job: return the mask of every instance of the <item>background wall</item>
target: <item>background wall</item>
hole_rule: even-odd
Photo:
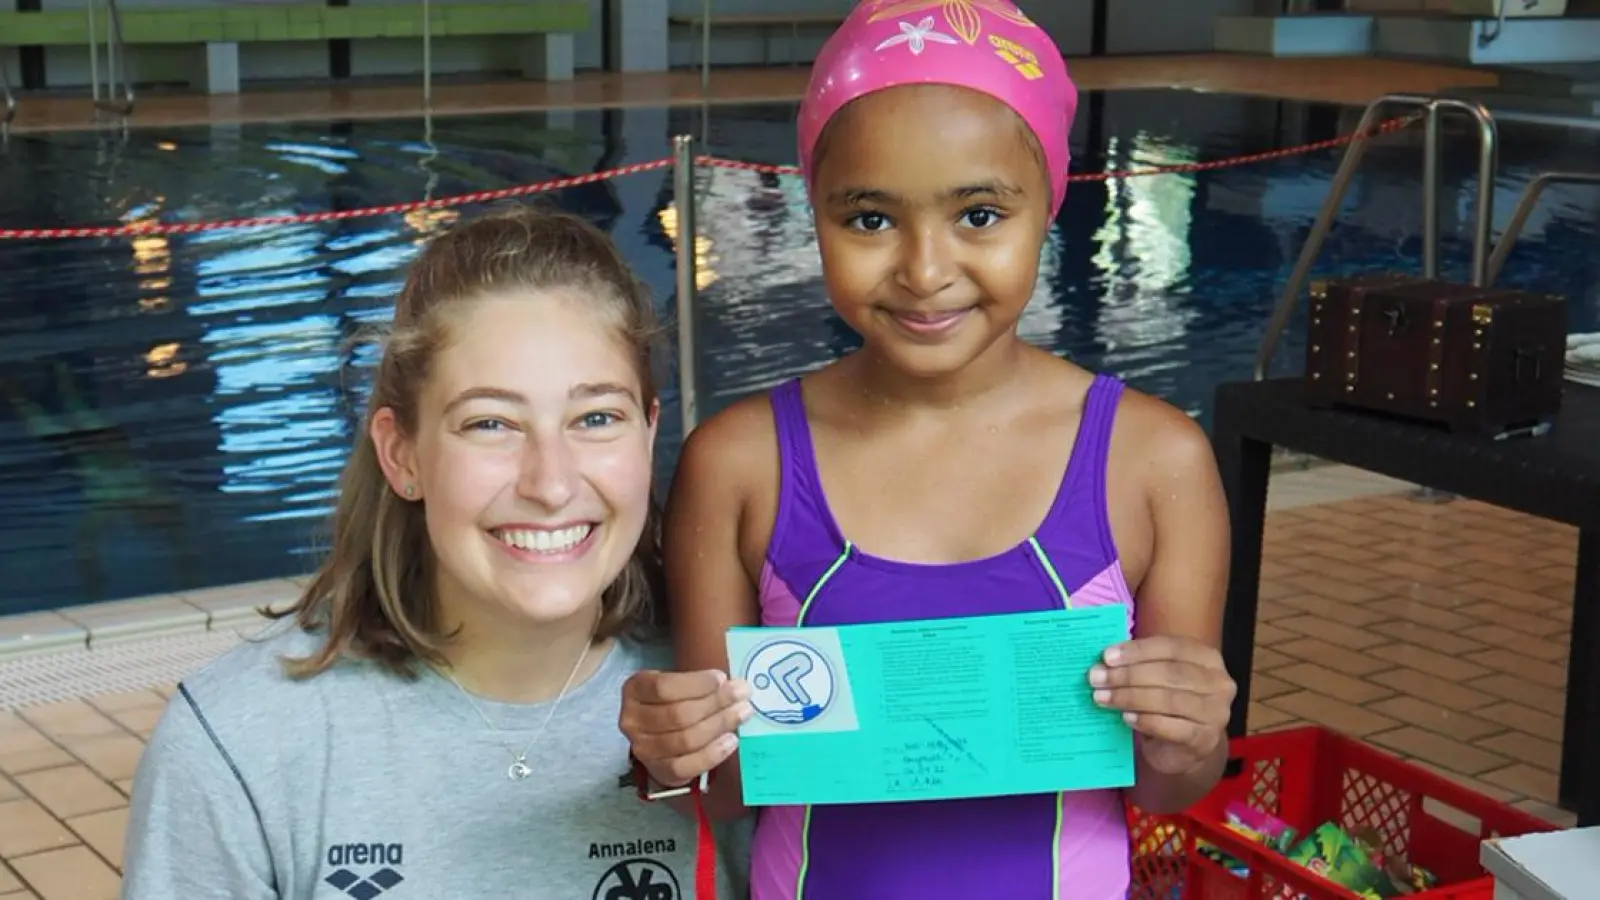
[[[1136,54],[1186,52],[1210,52],[1213,47],[1213,22],[1220,16],[1247,15],[1260,12],[1260,0],[1193,0],[1189,3],[1170,0],[1108,0],[1107,52],[1111,54]],[[1068,5],[1089,5],[1083,0],[1072,0]],[[1277,4],[1267,4],[1267,8],[1275,13]]]
[[[1282,0],[1107,0],[1106,51],[1111,54],[1202,52],[1211,50],[1212,22],[1216,16],[1278,11]],[[788,27],[767,30],[715,28],[711,52],[713,65],[808,62],[827,35],[827,27],[802,28],[797,42]],[[241,46],[241,74],[246,82],[328,78],[330,74],[328,46],[318,42],[283,42]],[[443,39],[434,42],[434,64],[436,73],[518,73],[525,43],[519,38]],[[1092,52],[1093,0],[1019,0],[1019,5],[1054,37],[1067,56],[1084,56]],[[421,51],[417,41],[356,41],[350,51],[351,76],[411,78],[421,66]],[[203,66],[203,50],[198,47],[133,48],[127,60],[131,78],[142,83],[186,83]],[[762,11],[841,12],[848,10],[855,0],[713,0],[714,14],[732,15]],[[47,50],[46,63],[50,87],[77,87],[89,84],[87,49],[61,47]],[[591,0],[593,28],[576,38],[576,64],[581,69],[601,69],[605,60],[604,10],[609,0]],[[699,63],[699,31],[679,26],[671,30],[669,58],[673,66],[691,66]],[[703,0],[623,0],[631,8],[675,15],[700,15]],[[222,5],[239,0],[120,0],[124,8]],[[20,79],[14,50],[3,48],[0,57],[15,85]],[[40,0],[45,9],[83,9],[87,0]],[[353,4],[416,2],[412,0],[349,0]],[[0,0],[10,6],[20,0]]]
[[[300,42],[243,43],[240,47],[241,78],[246,81],[285,81],[330,78],[329,45],[320,41]],[[433,46],[434,73],[520,72],[524,37],[436,39]],[[204,68],[204,46],[168,45],[130,48],[127,61],[129,76],[136,83],[186,83]],[[351,42],[351,76],[415,78],[423,63],[420,41],[408,40],[368,40]],[[87,48],[53,47],[45,50],[49,87],[85,86],[91,79]],[[122,9],[227,6],[241,0],[118,0]],[[88,0],[41,0],[44,10],[84,9]],[[350,5],[415,3],[415,0],[350,0]],[[250,0],[253,4],[298,3],[306,0]],[[595,15],[593,32],[598,47],[599,14]],[[97,26],[103,36],[105,27],[102,15]],[[442,6],[450,0],[433,0]]]
[[[1218,16],[1280,11],[1282,0],[1107,0],[1107,54],[1207,52],[1212,49],[1213,20]],[[1088,55],[1091,51],[1094,0],[1017,0],[1018,6],[1055,37],[1064,54],[1071,56]],[[844,11],[855,4],[850,0],[713,0],[715,13],[732,14],[771,10]],[[713,64],[760,63],[763,48],[759,34],[717,29],[713,44]],[[675,65],[688,65],[698,60],[699,37],[680,33],[673,34],[672,58]],[[826,28],[801,32],[802,59],[810,59],[826,34]],[[668,0],[672,15],[698,15],[704,6],[700,0]],[[787,60],[789,38],[786,30],[775,29],[772,37],[774,58]],[[579,45],[579,66],[589,64],[588,49],[594,50],[594,64],[598,64],[598,37]],[[604,0],[591,0],[597,12]]]

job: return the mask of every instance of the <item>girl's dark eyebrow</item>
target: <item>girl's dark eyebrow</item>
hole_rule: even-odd
[[[889,192],[877,189],[854,187],[847,187],[831,192],[828,196],[828,203],[853,206],[875,204],[890,204],[899,202],[900,198]]]
[[[963,186],[954,189],[946,194],[952,199],[964,199],[977,196],[1016,197],[1024,194],[1021,188],[1015,185],[997,179]]]
[[[977,197],[1016,198],[1023,194],[1021,187],[996,179],[958,186],[943,193],[946,199],[971,199]],[[851,206],[896,204],[904,202],[898,195],[879,189],[855,187],[846,187],[828,194],[828,201],[833,204]]]

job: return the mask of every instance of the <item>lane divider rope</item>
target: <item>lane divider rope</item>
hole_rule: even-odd
[[[499,189],[465,193],[431,199],[337,211],[288,214],[190,222],[139,222],[116,225],[57,228],[0,228],[0,240],[60,240],[146,236],[168,236],[327,222],[401,214],[417,210],[459,207],[560,190],[672,167],[674,161],[669,157],[576,176]],[[1211,171],[1307,154],[1350,144],[1362,137],[1398,131],[1421,119],[1421,114],[1390,119],[1373,128],[1370,135],[1354,132],[1325,140],[1269,151],[1233,156],[1217,160],[1135,169],[1071,174],[1068,182],[1102,182],[1129,178]],[[747,162],[710,156],[697,156],[697,165],[774,175],[799,175],[798,166]]]

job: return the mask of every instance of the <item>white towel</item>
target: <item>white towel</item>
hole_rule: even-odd
[[[1600,387],[1600,332],[1569,334],[1565,357],[1564,374],[1567,380],[1594,386]]]

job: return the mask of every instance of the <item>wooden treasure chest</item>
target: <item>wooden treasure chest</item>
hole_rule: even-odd
[[[1346,406],[1444,425],[1453,431],[1493,434],[1537,426],[1551,420],[1561,404],[1568,321],[1566,298],[1506,289],[1481,288],[1405,275],[1383,274],[1338,279],[1312,284],[1310,301],[1305,380],[1307,402],[1314,407]]]

